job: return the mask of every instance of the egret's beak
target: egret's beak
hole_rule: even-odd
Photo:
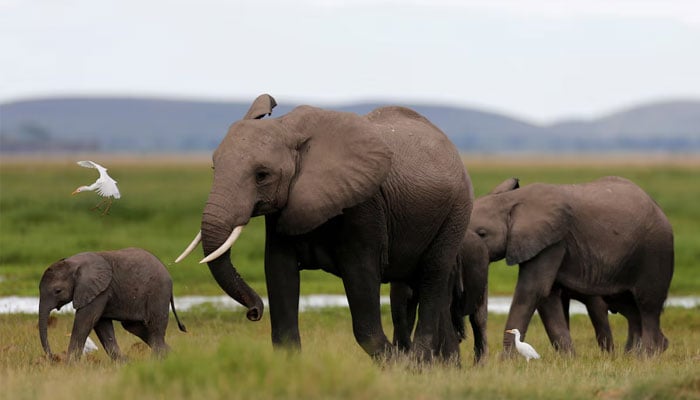
[[[75,190],[71,193],[71,195],[75,195],[80,192],[79,191],[78,189],[77,189]]]
[[[507,333],[513,333],[512,329],[510,329],[508,330],[504,331]]]

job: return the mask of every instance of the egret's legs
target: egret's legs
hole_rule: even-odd
[[[102,216],[109,214],[110,208],[111,210],[112,202],[112,198],[106,198],[107,204],[103,212],[102,211]]]
[[[97,204],[93,207],[92,206],[91,210],[98,210],[102,211],[101,215],[105,215],[108,214],[111,208],[113,202],[112,198],[108,197],[109,198],[104,198]],[[105,206],[104,210],[102,210],[102,206]]]
[[[102,200],[90,209],[92,211],[97,210],[101,210],[101,206],[108,200],[105,198],[102,199]]]

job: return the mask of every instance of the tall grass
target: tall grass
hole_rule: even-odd
[[[182,313],[190,331],[186,335],[171,327],[166,338],[173,350],[165,360],[155,360],[137,339],[118,327],[117,338],[131,361],[125,364],[113,364],[101,350],[71,365],[51,363],[42,358],[34,315],[0,315],[0,384],[3,398],[14,399],[150,399],[295,399],[450,399],[454,398],[597,399],[696,399],[700,397],[700,317],[697,310],[669,309],[663,316],[663,324],[672,344],[666,352],[655,358],[641,359],[620,353],[604,354],[597,349],[590,324],[585,315],[572,318],[572,333],[577,349],[577,357],[560,356],[549,346],[540,321],[534,318],[527,339],[542,354],[542,359],[526,362],[521,358],[502,360],[499,354],[505,316],[490,315],[488,335],[492,353],[484,366],[471,365],[471,336],[461,346],[463,367],[455,368],[438,365],[419,369],[404,361],[382,365],[374,364],[354,341],[348,311],[342,308],[301,314],[303,349],[301,353],[273,351],[269,338],[269,320],[252,324],[240,313],[210,311]],[[55,351],[66,349],[71,316],[61,315],[49,335]],[[618,350],[624,346],[626,327],[621,317],[613,316],[612,321]],[[384,325],[390,330],[388,310],[384,310]]]

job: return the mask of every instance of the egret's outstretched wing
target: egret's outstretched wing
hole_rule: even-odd
[[[99,177],[89,190],[95,190],[100,195],[104,197],[112,197],[116,199],[120,199],[120,193],[116,184],[117,182],[106,173],[107,169],[99,164],[89,160],[83,160],[81,161],[77,161],[77,164],[82,167],[97,169],[99,173]]]
[[[116,183],[117,182],[110,177],[106,175],[102,181],[100,186],[95,190],[98,194],[104,197],[112,197],[116,199],[120,199],[120,193],[117,187]]]
[[[102,169],[106,170],[107,169],[98,164],[92,161],[88,160],[84,160],[82,161],[77,161],[77,164],[83,167],[88,168],[98,169]]]

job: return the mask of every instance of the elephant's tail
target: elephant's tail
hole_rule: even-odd
[[[174,303],[173,297],[171,294],[170,302],[172,310],[178,325],[179,330],[181,330],[183,332],[187,332],[187,330],[184,324],[182,324],[176,312],[175,306]]]

